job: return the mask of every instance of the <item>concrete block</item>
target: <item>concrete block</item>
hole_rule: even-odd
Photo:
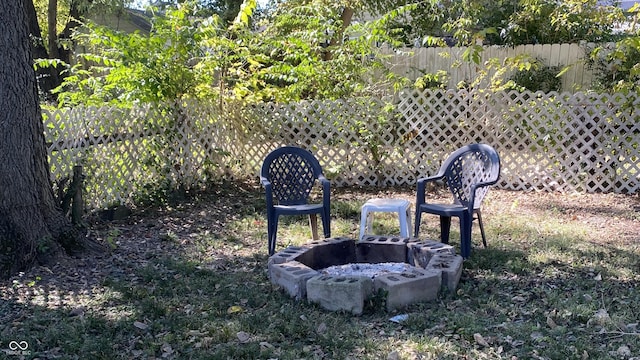
[[[442,284],[447,287],[449,291],[455,291],[461,276],[463,265],[463,258],[458,255],[454,255],[443,252],[434,255],[425,269],[432,269],[441,271],[442,275]]]
[[[365,236],[362,240],[356,243],[356,262],[363,263],[373,263],[394,262],[398,262],[402,263],[407,262],[407,247],[406,245],[410,238],[403,237],[381,236]]]
[[[269,257],[267,265],[269,266],[272,264],[281,264],[286,262],[293,261],[299,256],[308,250],[308,248],[299,246],[290,246],[282,250]]]
[[[317,303],[325,309],[332,311],[347,311],[357,315],[361,315],[363,311],[365,302],[373,291],[373,283],[372,279],[365,277],[337,277],[324,275],[321,275],[310,278],[307,282],[307,298],[309,302]]]
[[[308,243],[303,246],[306,250],[293,259],[304,264],[313,269],[317,270],[336,265],[340,265],[355,262],[355,240],[343,237],[334,238],[319,240]]]
[[[280,287],[290,296],[298,300],[304,299],[306,295],[306,286],[307,280],[314,276],[318,275],[318,272],[303,264],[296,261],[289,261],[289,262],[278,264],[269,264],[269,277],[272,284]]]
[[[411,244],[419,243],[424,241],[426,241],[416,237],[411,237],[407,239],[406,245],[409,249],[411,246]]]
[[[410,242],[407,244],[408,250],[407,262],[414,266],[425,269],[433,256],[441,253],[455,255],[455,250],[453,246],[432,240],[422,240],[424,241]]]
[[[382,289],[387,292],[386,307],[388,311],[405,307],[416,302],[428,301],[436,299],[441,288],[442,276],[439,270],[429,269],[429,270],[417,268],[411,271],[398,274],[388,274],[377,276],[374,280],[374,290]]]

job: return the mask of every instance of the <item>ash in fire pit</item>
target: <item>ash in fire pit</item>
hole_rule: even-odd
[[[326,275],[348,277],[361,276],[373,279],[377,276],[392,273],[399,273],[410,272],[414,267],[407,263],[399,263],[389,262],[387,263],[374,263],[376,264],[363,263],[349,264],[332,266],[319,271],[321,274]]]
[[[319,304],[326,309],[348,311],[358,315],[362,313],[365,301],[381,289],[387,294],[386,303],[387,310],[394,310],[416,302],[432,300],[436,298],[442,286],[446,286],[450,291],[454,291],[460,278],[462,267],[462,257],[455,255],[453,247],[431,240],[378,236],[368,236],[361,241],[345,238],[326,239],[312,242],[303,246],[287,248],[269,257],[269,276],[272,283],[282,288],[291,296],[299,300],[304,299]]]

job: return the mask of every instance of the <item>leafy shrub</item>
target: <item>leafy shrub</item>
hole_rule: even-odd
[[[640,80],[640,37],[634,36],[622,40],[616,43],[613,48],[608,48],[606,45],[597,47],[591,51],[591,55],[588,61],[589,66],[594,70],[595,78],[593,86],[598,90],[607,90],[627,92],[628,91],[637,91],[637,85]]]
[[[561,80],[557,75],[560,71],[559,67],[555,66],[539,66],[537,67],[533,67],[519,71],[510,77],[511,80],[521,87],[534,92],[539,91],[547,93],[553,91],[559,92],[561,89]]]

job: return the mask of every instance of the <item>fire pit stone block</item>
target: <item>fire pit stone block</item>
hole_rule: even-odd
[[[367,299],[376,291],[382,289],[387,293],[386,306],[389,311],[407,306],[414,303],[436,299],[441,288],[445,286],[451,291],[455,291],[461,276],[463,259],[456,255],[453,246],[436,241],[415,238],[374,235],[366,237],[361,241],[342,237],[314,241],[301,246],[291,246],[270,257],[268,261],[268,270],[270,281],[296,300],[306,299],[310,302],[315,303],[330,311],[347,311],[361,316]],[[358,274],[334,275],[321,274],[322,270],[330,267],[357,263],[381,264],[386,263],[406,263],[410,269],[377,274],[375,277]]]
[[[442,252],[434,255],[425,269],[432,269],[441,271],[442,275],[442,285],[447,287],[449,291],[453,292],[456,289],[461,276],[463,265],[463,258],[460,256]]]
[[[269,264],[269,277],[272,283],[273,284],[282,288],[290,296],[298,300],[304,299],[306,297],[307,281],[312,277],[318,275],[318,272],[303,264],[296,261],[289,261],[289,262],[278,264]]]
[[[334,238],[319,240],[305,244],[305,250],[295,257],[295,260],[317,270],[332,266],[356,262],[355,251],[355,240],[344,237]]]
[[[373,280],[367,277],[347,277],[339,276],[319,275],[311,278],[307,281],[307,300],[313,303],[317,303],[325,309],[332,311],[347,311],[359,316],[363,313],[365,301],[373,293]]]
[[[307,251],[309,247],[299,246],[290,246],[286,248],[269,257],[268,262],[269,268],[273,264],[280,264],[288,262],[293,261],[299,256]]]
[[[409,264],[423,269],[427,268],[432,258],[437,254],[444,254],[455,255],[455,249],[451,245],[432,240],[422,240],[424,241],[410,242],[407,244],[408,250],[408,256],[407,256]]]
[[[442,276],[440,271],[433,269],[426,270],[417,268],[409,272],[404,272],[399,274],[395,273],[386,274],[375,277],[374,282],[374,290],[382,289],[387,292],[386,306],[388,311],[405,307],[416,302],[428,301],[436,299],[440,290],[442,281]]]
[[[400,262],[407,262],[407,243],[411,238],[373,235],[373,236],[366,236],[360,241],[356,243],[356,256],[357,262],[362,263]]]

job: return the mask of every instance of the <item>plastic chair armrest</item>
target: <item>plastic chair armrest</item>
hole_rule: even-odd
[[[320,181],[323,191],[323,204],[329,204],[330,200],[330,182],[324,175],[320,174],[318,177],[319,182]]]
[[[267,210],[273,208],[273,199],[272,186],[270,181],[266,178],[261,176],[261,183],[264,188],[265,188],[266,204]]]
[[[489,181],[476,183],[471,185],[470,192],[469,210],[471,212],[475,211],[474,210],[475,204],[474,205],[475,200],[476,192],[479,188],[485,187],[493,185],[498,181],[496,180],[494,181]]]

